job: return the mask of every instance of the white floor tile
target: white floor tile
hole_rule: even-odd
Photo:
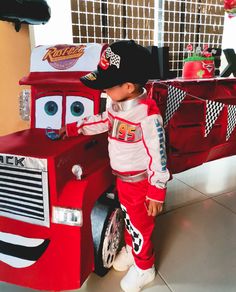
[[[30,289],[14,285],[13,285],[6,283],[0,282],[0,291],[3,292],[34,292],[38,290],[36,290]]]
[[[168,184],[167,189],[167,193],[164,208],[164,212],[172,210],[185,205],[190,204],[194,202],[200,201],[207,198],[208,197],[200,193],[194,189],[174,177]]]
[[[75,290],[73,291],[90,292],[94,292],[98,291],[111,292],[111,288],[112,286],[112,291],[122,291],[119,284],[122,277],[125,273],[123,272],[117,272],[112,269],[111,269],[108,274],[103,277],[100,277],[93,273],[84,284],[80,290]]]
[[[191,169],[175,175],[176,178],[182,181],[195,189],[208,196],[213,196],[228,192],[235,190],[236,186],[236,156],[232,156],[230,157],[224,158],[209,162],[202,165],[198,167]]]
[[[235,233],[236,227],[236,218],[235,214],[217,203],[211,199],[209,199],[198,203],[175,210],[158,217],[157,222],[154,239],[157,256],[157,264],[159,267],[159,273],[173,292],[220,292],[224,291],[231,292],[236,292],[236,237]]]
[[[105,277],[101,278],[93,274],[90,277],[79,291],[84,292],[112,292],[117,292],[122,291],[119,284],[121,279],[125,274],[125,272],[116,272],[116,271],[112,269]],[[154,281],[148,285],[142,290],[145,291],[150,292],[154,291],[163,292],[171,292],[162,280],[159,275],[157,275]]]
[[[214,197],[214,201],[215,200],[226,207],[227,208],[228,208],[234,212],[236,213],[236,191],[235,191],[233,192],[232,192],[217,196],[218,197]]]
[[[100,277],[93,273],[89,277],[80,289],[74,290],[67,290],[67,292],[118,292],[122,292],[119,284],[121,279],[125,274],[125,272],[117,272],[113,269],[111,269],[108,274],[103,277]],[[157,273],[155,280],[144,288],[143,291],[152,292],[156,291],[161,292],[171,292]],[[0,291],[3,292],[38,292],[39,290],[28,289],[13,285],[5,283],[0,282]],[[44,291],[39,291],[42,292]]]

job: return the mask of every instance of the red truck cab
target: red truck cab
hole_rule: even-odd
[[[111,266],[119,244],[122,225],[120,209],[115,208],[114,195],[110,192],[114,179],[111,172],[107,150],[107,134],[92,136],[80,136],[63,140],[50,140],[46,135],[46,131],[57,130],[66,124],[73,122],[90,115],[100,113],[101,91],[87,89],[79,80],[80,76],[96,69],[101,54],[106,46],[97,44],[76,45],[39,46],[33,50],[31,58],[31,71],[29,75],[20,80],[20,84],[26,84],[31,86],[31,96],[30,129],[10,134],[0,138],[0,271],[0,280],[22,286],[46,290],[57,290],[76,289],[80,287],[92,271],[96,270],[102,274]],[[71,170],[75,164],[74,170],[79,169],[80,175],[76,177]],[[105,211],[99,211],[104,205]]]

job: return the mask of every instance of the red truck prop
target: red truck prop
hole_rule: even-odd
[[[78,81],[81,75],[96,69],[100,56],[105,46],[95,44],[78,45],[61,45],[50,47],[40,46],[33,50],[31,58],[31,71],[29,75],[21,80],[20,84],[31,85],[31,124],[30,129],[14,133],[0,138],[0,280],[19,285],[36,289],[51,290],[62,290],[79,288],[94,269],[98,274],[103,275],[111,266],[118,248],[122,232],[122,218],[120,209],[116,207],[116,202],[112,188],[114,181],[110,168],[107,150],[107,135],[87,136],[81,135],[77,138],[53,141],[45,135],[47,128],[60,129],[65,123],[69,123],[89,115],[99,113],[100,108],[101,92],[86,88]]]
[[[49,47],[40,46],[33,50],[31,60],[31,73],[21,80],[21,84],[31,85],[31,124],[30,129],[14,133],[0,138],[0,280],[22,286],[45,290],[61,290],[78,289],[93,270],[102,276],[111,267],[121,239],[123,225],[121,212],[114,197],[113,188],[114,179],[109,165],[106,134],[94,136],[82,136],[54,141],[45,136],[51,134],[51,129],[58,130],[64,125],[75,121],[86,116],[100,113],[101,92],[89,89],[79,82],[79,77],[95,69],[99,61],[101,54],[106,46],[97,44],[86,44],[82,45],[60,45]],[[148,82],[147,87],[150,97],[156,101],[164,118],[168,107],[168,101],[172,97],[169,91],[170,86],[177,89],[177,95],[184,92],[185,97],[181,102],[166,126],[168,161],[171,172],[176,173],[214,159],[236,154],[236,134],[234,128],[226,142],[228,127],[228,105],[236,105],[236,79],[225,78],[204,80],[173,80]],[[208,136],[204,136],[206,121],[206,100],[217,101],[224,104],[224,108],[216,119]]]

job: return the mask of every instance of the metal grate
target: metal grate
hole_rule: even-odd
[[[187,57],[186,48],[188,44],[192,44],[195,49],[198,46],[208,45],[210,47],[221,48],[224,20],[223,0],[209,0],[205,1],[199,0],[98,0],[71,0],[73,35],[73,39],[74,43],[80,43],[95,42],[100,43],[104,42],[110,43],[117,40],[127,38],[136,40],[140,44],[145,46],[156,45],[160,47],[165,46],[169,47],[170,57],[170,70],[177,71],[177,75],[181,76],[183,63],[183,59]]]
[[[86,43],[90,42],[105,43],[110,43],[117,40],[124,39],[134,39],[140,44],[146,46],[154,44],[154,16],[155,8],[154,10],[155,0],[71,0],[72,16],[73,38],[73,43]]]
[[[207,45],[210,47],[221,48],[224,23],[224,16],[223,1],[219,0],[209,0],[205,1],[197,0],[191,0],[187,1],[179,0],[158,0],[158,46],[168,46],[170,53],[170,66],[180,77],[183,64],[183,59],[187,57],[186,46],[191,43],[195,49],[199,46],[203,49],[203,45]]]
[[[5,156],[1,155],[1,162],[10,157],[12,163],[16,159],[21,159],[22,167],[17,167],[14,165],[0,164],[0,215],[7,217],[40,225],[49,226],[48,190],[47,175],[45,171],[45,160],[42,165],[42,159],[21,157],[17,156]]]

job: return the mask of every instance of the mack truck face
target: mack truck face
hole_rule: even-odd
[[[103,49],[102,45],[89,44],[76,47],[72,46],[61,45],[50,47],[38,47],[32,53],[30,74],[19,82],[31,86],[30,123],[30,129],[21,131],[0,137],[0,271],[0,280],[6,282],[26,287],[45,290],[61,290],[76,289],[80,287],[94,269],[96,257],[93,239],[92,229],[102,227],[100,234],[107,234],[103,229],[115,232],[114,237],[117,242],[108,245],[113,247],[112,256],[102,249],[102,238],[99,238],[99,245],[97,249],[102,254],[108,257],[102,260],[106,264],[99,268],[102,273],[113,264],[108,262],[108,258],[113,258],[117,248],[121,223],[120,214],[116,209],[107,207],[106,215],[100,225],[97,219],[91,220],[92,213],[97,214],[93,211],[98,199],[110,189],[114,180],[110,168],[107,150],[107,134],[92,136],[80,136],[63,140],[50,140],[46,134],[47,129],[57,130],[67,123],[71,123],[90,115],[99,113],[101,92],[84,87],[79,81],[79,77],[90,71],[95,69]],[[98,227],[93,227],[92,221],[97,221]],[[108,222],[114,226],[104,226]],[[113,237],[109,234],[109,241]]]

